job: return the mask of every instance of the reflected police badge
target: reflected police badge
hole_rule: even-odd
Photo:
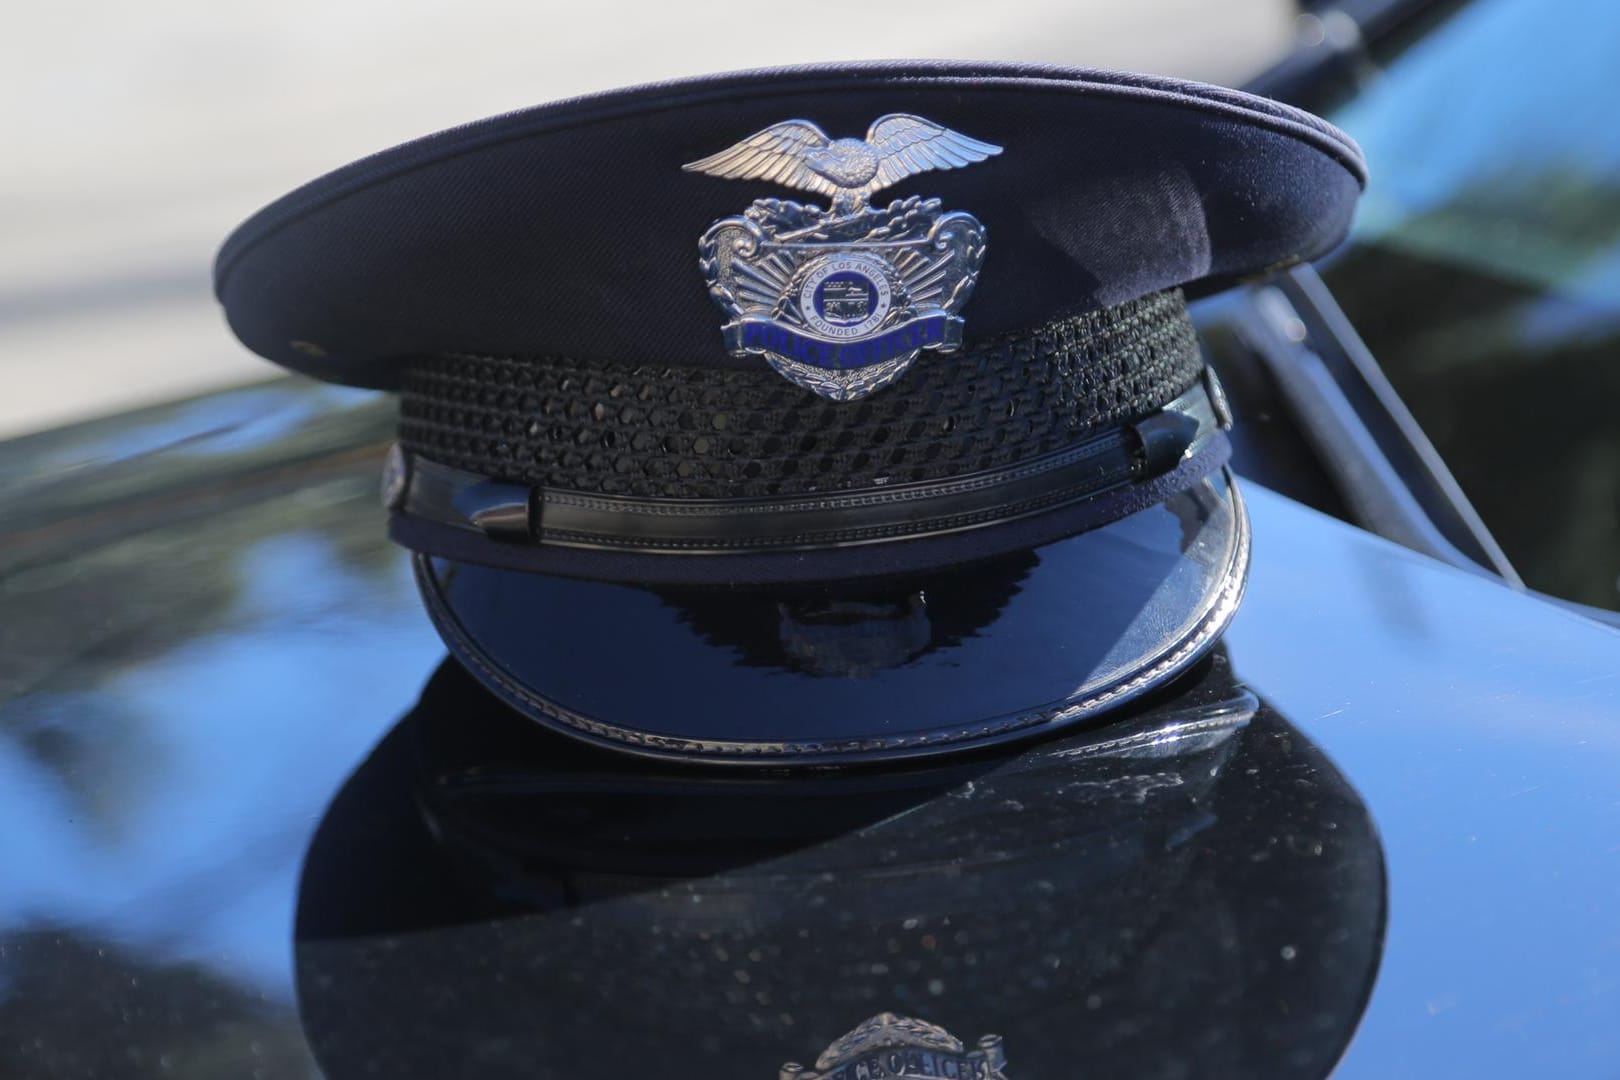
[[[834,1042],[823,1052],[812,1071],[794,1062],[782,1065],[778,1080],[897,1080],[914,1077],[944,1078],[948,1080],[1006,1080],[1006,1060],[1000,1036],[987,1035],[979,1039],[977,1047],[971,1051],[947,1031],[928,1022],[885,1012],[870,1018]]]
[[[970,213],[943,210],[940,199],[910,196],[879,210],[869,205],[870,196],[916,173],[974,165],[1002,150],[914,115],[890,114],[875,120],[864,138],[831,139],[814,123],[799,119],[777,123],[712,156],[688,164],[683,168],[727,179],[761,179],[831,197],[830,209],[772,198],[758,199],[741,214],[715,222],[700,240],[700,265],[713,298],[731,319],[721,328],[727,349],[735,356],[759,354],[785,378],[826,398],[842,402],[863,397],[896,380],[924,349],[955,350],[962,341],[961,309],[971,293],[985,254],[985,229]]]

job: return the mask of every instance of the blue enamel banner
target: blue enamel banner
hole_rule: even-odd
[[[724,328],[725,345],[733,352],[768,353],[829,370],[857,369],[913,353],[925,348],[952,347],[960,343],[963,319],[937,310],[912,319],[873,336],[851,341],[838,341],[807,333],[801,329],[762,316],[745,316]]]

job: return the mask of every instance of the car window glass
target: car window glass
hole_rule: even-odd
[[[1606,607],[1620,607],[1620,424],[1615,423],[1620,377],[1620,126],[1613,122],[1614,91],[1620,79],[1620,8],[1604,0],[1573,0],[1553,7],[1530,0],[1476,0],[1404,55],[1333,118],[1363,143],[1373,175],[1350,246],[1324,270],[1334,292],[1528,584],[1556,595]]]

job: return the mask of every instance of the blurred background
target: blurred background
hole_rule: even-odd
[[[1287,54],[1299,31],[1293,0],[1027,0],[989,5],[972,0],[869,4],[847,0],[751,9],[711,0],[544,3],[292,0],[266,5],[170,0],[130,6],[102,1],[15,7],[0,38],[0,129],[7,133],[0,193],[0,438],[276,374],[228,335],[210,294],[212,254],[235,223],[291,188],[358,157],[445,127],[562,97],[640,82],[757,65],[890,56],[1014,59],[1171,73],[1237,85]],[[771,23],[769,55],[737,48],[738,30],[751,21]]]

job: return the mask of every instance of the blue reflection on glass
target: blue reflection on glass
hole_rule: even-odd
[[[1390,247],[1425,251],[1514,280],[1526,280],[1613,305],[1620,292],[1620,258],[1614,247],[1616,187],[1620,185],[1620,125],[1614,124],[1620,7],[1607,0],[1568,0],[1555,6],[1518,0],[1475,0],[1453,17],[1441,32],[1427,36],[1335,118],[1364,148],[1374,176],[1357,215],[1356,236]]]

